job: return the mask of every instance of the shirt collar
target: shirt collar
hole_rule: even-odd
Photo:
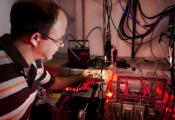
[[[5,51],[12,60],[23,67],[29,67],[29,65],[22,55],[21,54],[13,43],[12,38],[11,40],[11,35],[7,34],[3,35],[0,39],[0,44]]]

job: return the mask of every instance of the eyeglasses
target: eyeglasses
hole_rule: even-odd
[[[42,35],[45,37],[46,37],[52,41],[58,46],[61,47],[61,46],[62,45],[64,41],[63,37],[65,36],[60,37],[62,38],[57,39],[57,40],[50,37],[46,35]]]

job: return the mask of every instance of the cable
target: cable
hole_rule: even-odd
[[[171,39],[169,45],[170,49],[169,53],[170,51],[169,55],[171,59],[172,58],[169,62],[170,63],[171,77],[171,83],[169,87],[170,87],[170,91],[168,99],[165,107],[163,111],[163,114],[161,116],[161,120],[163,120],[165,112],[166,112],[166,108],[167,108],[171,99],[170,100],[172,94],[174,97],[175,93],[175,87],[174,89],[175,83],[174,68],[174,58],[175,60],[174,55],[174,40],[175,38],[170,38],[172,37],[169,38]],[[171,112],[170,115],[172,120],[174,109],[174,100],[175,100],[173,97],[173,102],[171,108]],[[172,31],[174,30],[170,31],[170,36],[175,36],[174,35],[175,33]],[[173,41],[171,40],[173,39]]]
[[[143,40],[142,38],[140,43],[134,52],[134,56],[135,56],[141,46],[143,42]]]
[[[68,40],[69,36],[72,40],[76,40],[76,38],[71,34],[66,34],[66,40]]]
[[[167,16],[171,13],[172,13],[175,8],[175,5],[169,6],[166,8],[160,13],[156,15],[151,17],[145,16],[145,15],[142,10],[141,7],[140,3],[138,0],[138,5],[139,11],[142,17],[143,15],[143,17],[148,19],[158,18],[155,21],[149,24],[147,24],[141,27],[146,28],[146,31],[142,34],[136,34],[135,39],[136,39],[147,36],[148,35],[154,30],[157,25],[163,18]],[[126,35],[124,24],[128,17],[134,18],[133,17],[131,9],[130,11],[131,7],[129,5],[131,1],[132,0],[128,1],[128,3],[125,9],[124,13],[120,22],[119,27],[118,34],[119,32],[119,37],[124,40],[129,39],[133,39],[133,37],[128,35],[127,33]],[[134,21],[138,24],[140,24],[137,19],[133,20],[135,19],[131,19]],[[120,3],[121,5],[121,0]],[[130,15],[131,13],[131,17]]]
[[[172,13],[173,11],[174,8],[175,10],[175,5],[171,5],[165,8],[164,10],[157,14],[152,16],[148,16],[144,14],[143,10],[142,10],[140,2],[138,2],[138,7],[141,13],[145,18],[150,19],[154,19],[162,15],[163,14],[165,14],[171,11]]]
[[[88,40],[88,38],[94,30],[99,29],[102,33],[102,28],[100,27],[93,27],[95,28],[91,29],[85,38],[85,40]]]
[[[153,56],[157,61],[157,58],[154,53],[152,47],[152,40],[150,43],[150,49]],[[152,38],[153,33],[152,31],[151,38]]]
[[[63,100],[60,106],[56,116],[59,118],[61,115],[60,116],[61,110],[62,110],[65,103],[67,101],[73,98],[71,95],[66,95],[64,99],[63,97]]]

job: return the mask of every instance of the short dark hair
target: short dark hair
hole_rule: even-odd
[[[38,32],[42,34],[42,35],[48,35],[50,29],[57,19],[59,10],[60,8],[57,4],[50,0],[19,0],[13,4],[10,15],[11,29],[11,35],[14,37],[28,36],[34,34],[32,33]],[[43,37],[45,36],[41,36]]]

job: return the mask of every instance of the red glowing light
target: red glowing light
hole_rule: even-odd
[[[174,100],[174,96],[172,94],[171,96],[171,100]]]
[[[106,103],[110,102],[108,101],[110,100],[106,99]]]
[[[125,83],[125,89],[124,94],[127,95],[128,95],[128,80],[126,80]]]
[[[166,109],[166,113],[167,112],[171,113],[171,108],[167,107]]]
[[[106,95],[107,97],[111,98],[113,96],[113,92],[107,92]]]
[[[161,95],[162,91],[160,87],[159,85],[156,89],[156,91],[159,95],[160,93]]]

